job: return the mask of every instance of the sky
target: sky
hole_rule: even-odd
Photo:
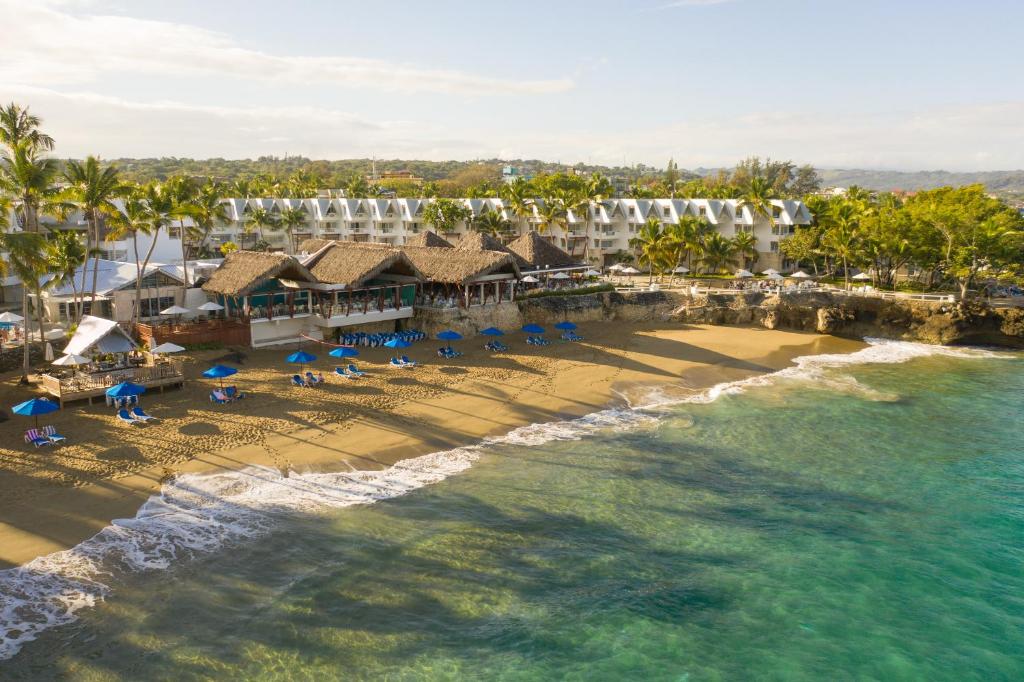
[[[1024,53],[1021,49],[1022,0],[651,0],[389,0],[378,2],[335,0],[0,0],[0,102],[17,101],[42,117],[60,156],[228,158],[298,155],[321,159],[376,157],[434,159],[536,158],[554,162],[664,166],[671,157],[683,168],[730,166],[753,154],[831,168],[970,171],[1024,169]]]

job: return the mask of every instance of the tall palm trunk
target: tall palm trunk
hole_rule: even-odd
[[[95,316],[96,312],[95,302],[98,279],[99,257],[99,245],[101,242],[100,238],[99,225],[95,208],[90,213],[93,227],[96,249],[93,258],[93,272],[91,288],[90,305],[90,314]]]
[[[133,232],[133,246],[137,268],[135,303],[133,319],[133,329],[141,320],[141,284],[145,270],[150,260],[156,244],[156,239],[160,233],[158,229],[151,242],[144,260],[140,265],[138,260],[137,233]]]
[[[30,342],[28,326],[29,317],[28,304],[28,289],[23,282],[22,302],[23,332],[23,350],[22,377],[20,381],[23,384],[29,384],[30,356]]]
[[[179,218],[179,233],[181,241],[182,264],[183,272],[183,284],[186,290],[189,286],[187,267],[187,252],[186,235],[183,218]],[[154,244],[156,238],[154,236]]]

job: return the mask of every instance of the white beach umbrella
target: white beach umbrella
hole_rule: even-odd
[[[768,268],[762,272],[762,274],[768,276],[776,274],[779,274],[779,271],[773,268]]]
[[[58,366],[74,366],[88,364],[91,362],[90,358],[75,354],[66,354],[52,362],[53,365]]]
[[[812,277],[806,273],[802,271],[798,271],[790,275],[791,278],[804,279]]]
[[[617,264],[614,264],[608,268],[611,271],[620,271],[627,267],[620,263],[615,263]]]
[[[181,352],[185,350],[185,348],[174,343],[166,342],[151,349],[150,352],[154,354],[165,354]]]
[[[215,302],[210,301],[199,306],[197,309],[203,311],[214,312],[224,310],[224,306],[221,305]]]
[[[52,329],[44,332],[44,338],[48,340],[54,340],[61,339],[67,336],[67,333],[62,329]]]
[[[749,278],[755,276],[750,271],[743,269],[736,271],[735,276],[738,278]]]
[[[186,314],[192,311],[188,309],[180,306],[174,305],[159,312],[162,315],[179,315]]]
[[[775,281],[779,281],[784,280],[784,277],[780,274],[777,272],[773,272],[775,273],[769,273],[767,276],[768,279]]]
[[[570,275],[564,272],[559,272],[551,276],[551,279],[564,280],[570,278]]]
[[[593,269],[588,269],[584,274],[584,276],[590,277],[599,276],[602,274],[600,272]]]
[[[522,282],[531,283],[535,283],[539,282],[539,279],[531,275],[529,275],[521,279]]]
[[[23,317],[12,312],[5,312],[0,315],[0,322],[7,323],[18,323],[24,321]]]
[[[640,271],[630,266],[631,267],[626,267],[621,270],[621,274],[632,275],[640,274]]]
[[[689,268],[688,268],[684,266],[679,266],[672,271],[676,274],[685,274],[690,272]]]
[[[862,272],[856,275],[851,278],[852,280],[863,281],[871,280],[872,276],[866,273]]]

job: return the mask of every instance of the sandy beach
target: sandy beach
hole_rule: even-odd
[[[75,403],[46,419],[69,439],[65,446],[36,449],[21,440],[32,420],[15,416],[0,426],[0,569],[80,543],[116,518],[130,517],[166,478],[180,472],[198,472],[260,464],[295,471],[380,468],[405,458],[466,444],[528,424],[582,415],[616,404],[641,404],[652,387],[685,395],[720,383],[780,369],[800,355],[856,351],[863,344],[819,335],[736,327],[593,323],[579,326],[585,342],[527,346],[517,334],[510,337],[511,352],[494,356],[482,349],[483,339],[469,339],[455,345],[466,354],[451,361],[436,357],[437,341],[417,342],[407,353],[423,365],[413,370],[387,367],[388,349],[361,349],[357,362],[369,375],[354,381],[335,376],[326,347],[308,343],[305,349],[319,356],[313,367],[328,376],[327,385],[316,389],[292,388],[287,380],[293,372],[282,360],[292,347],[246,352],[234,382],[248,397],[230,405],[213,405],[206,397],[215,383],[197,376],[213,362],[224,361],[225,351],[196,351],[184,357],[189,380],[184,388],[146,394],[141,404],[160,421],[137,427],[117,423],[112,409],[102,404]],[[0,388],[0,404],[9,406],[38,394],[17,384],[17,376],[6,376]]]

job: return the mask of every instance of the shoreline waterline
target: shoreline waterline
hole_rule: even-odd
[[[19,568],[0,572],[0,583],[37,582],[43,591],[23,596],[50,610],[36,632],[19,630],[9,619],[0,626],[18,635],[0,648],[0,661],[43,630],[75,620],[75,611],[92,606],[110,592],[110,566],[129,572],[166,569],[177,562],[208,553],[261,534],[273,527],[274,514],[336,508],[388,499],[440,481],[468,469],[485,449],[511,445],[536,445],[557,440],[576,440],[603,429],[629,427],[655,420],[658,409],[681,403],[708,403],[722,396],[789,378],[817,378],[825,369],[852,364],[900,362],[935,354],[988,357],[988,351],[944,348],[897,342],[875,342],[854,352],[798,355],[777,371],[723,381],[699,390],[667,381],[648,384],[642,389],[634,385],[634,395],[647,397],[634,405],[622,394],[623,405],[560,421],[522,425],[501,436],[480,439],[468,445],[401,460],[388,468],[358,471],[281,471],[267,466],[245,466],[216,474],[206,471],[182,473],[164,485],[160,494],[147,500],[133,518],[119,520],[90,539],[66,551],[41,557]]]

